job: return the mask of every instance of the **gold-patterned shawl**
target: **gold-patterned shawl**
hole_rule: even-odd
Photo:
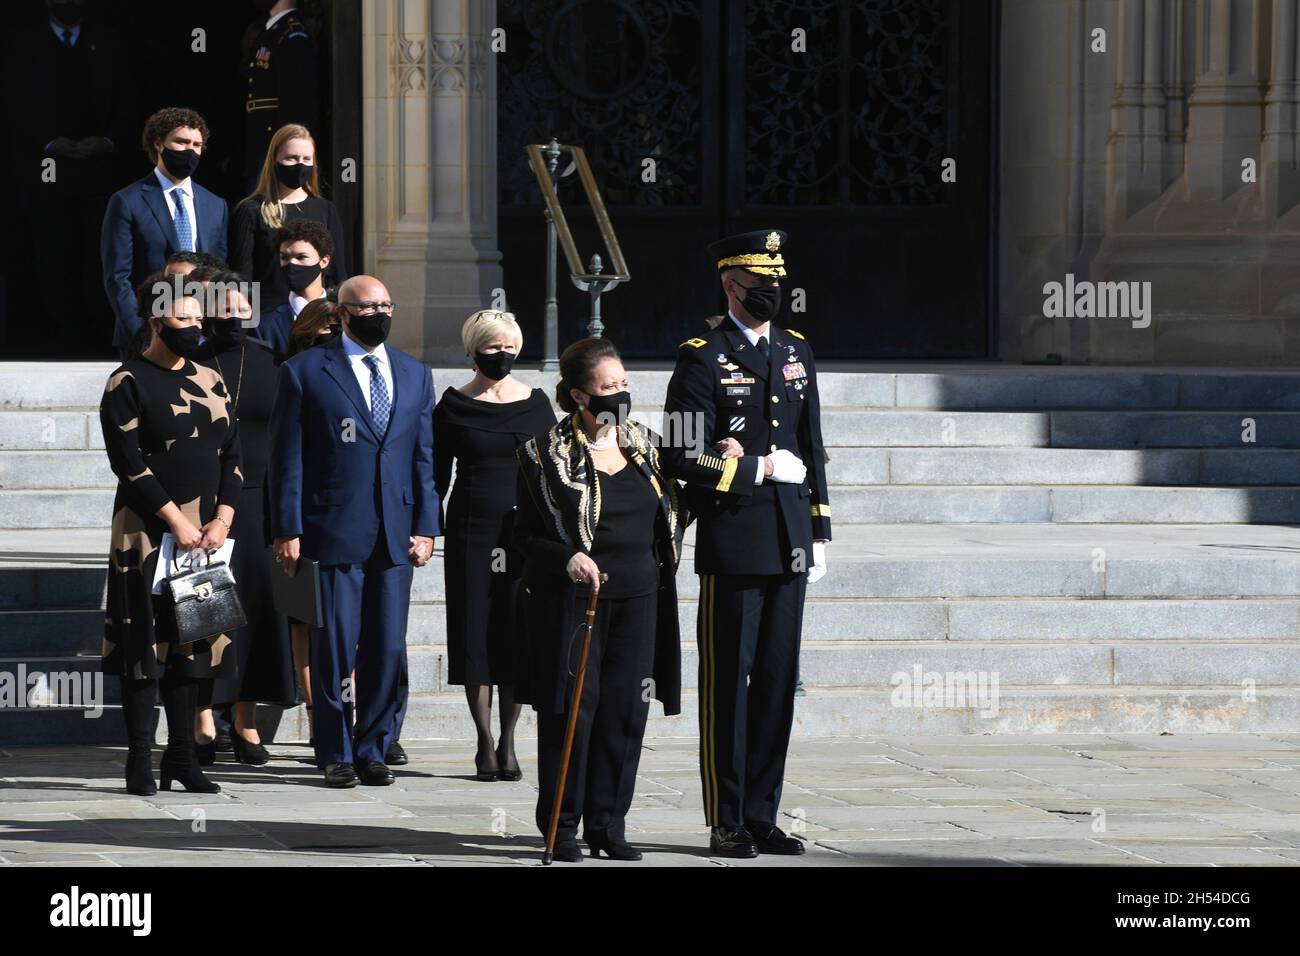
[[[520,457],[532,463],[534,480],[530,489],[560,540],[568,546],[589,554],[600,515],[599,482],[592,480],[593,464],[588,439],[581,425],[579,411],[561,420],[542,437],[528,440],[520,450]],[[655,435],[645,426],[635,421],[627,420],[617,426],[619,442],[627,451],[631,464],[640,470],[656,493],[660,509],[671,535],[674,566],[680,561],[686,520],[676,482],[666,477],[661,468]]]

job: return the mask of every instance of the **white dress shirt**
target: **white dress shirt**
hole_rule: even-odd
[[[759,337],[759,333],[755,331],[740,321],[729,309],[727,315],[737,326],[750,344],[756,348]],[[761,459],[756,472],[754,484],[758,485],[762,484],[765,479],[765,466]]]
[[[750,345],[756,347],[760,334],[742,322],[728,309],[727,315],[736,325],[741,331]]]
[[[184,202],[190,223],[196,251],[199,245],[199,236],[198,225],[192,195],[192,182],[189,177],[179,183],[174,183],[155,166],[154,172],[165,197],[169,211],[174,221],[176,213],[176,206],[177,196]]]
[[[288,301],[295,319],[310,301],[304,297],[297,294],[296,292],[290,291]],[[318,298],[325,298],[326,294],[323,290],[321,294]]]
[[[74,25],[64,25],[51,17],[49,21],[50,27],[62,46],[63,42],[63,35],[66,30],[70,35],[69,46],[76,47],[81,30],[80,24]]]
[[[371,404],[371,370],[362,360],[372,354],[379,360],[379,370],[386,384],[391,406],[395,398],[394,394],[392,372],[385,346],[382,342],[372,353],[368,352],[359,344],[352,340],[345,332],[341,336],[344,352],[351,366],[368,409]]]

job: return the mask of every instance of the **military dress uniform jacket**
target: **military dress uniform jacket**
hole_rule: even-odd
[[[790,574],[812,568],[812,539],[831,539],[830,515],[816,373],[812,349],[801,333],[769,325],[769,354],[766,360],[728,316],[716,328],[682,343],[666,395],[663,458],[670,474],[686,483],[686,500],[697,522],[695,571],[702,574]],[[763,456],[782,448],[801,458],[808,471],[802,483],[754,482]],[[744,447],[744,458],[721,459],[712,446],[730,436]]]
[[[566,563],[577,550],[589,554],[599,519],[599,499],[593,460],[577,412],[559,421],[546,435],[530,439],[515,451],[520,465],[513,532],[515,545],[525,558],[517,610],[521,625],[516,643],[515,698],[541,712],[564,713],[568,708],[572,692],[570,670],[576,670],[581,640],[571,640],[584,617],[577,603],[577,585],[567,576]],[[654,549],[659,570],[653,660],[654,695],[669,716],[681,713],[680,633],[676,576],[686,519],[676,483],[664,473],[656,436],[642,424],[630,420],[619,426],[627,445],[629,465],[641,471],[659,496],[659,513],[656,518]]]
[[[272,135],[276,129],[289,123],[301,123],[318,136],[319,103],[317,91],[320,79],[315,45],[302,19],[293,11],[283,16],[269,29],[262,28],[253,41],[244,72],[247,82],[245,109],[247,117],[245,151],[245,173],[254,177],[260,170]]]

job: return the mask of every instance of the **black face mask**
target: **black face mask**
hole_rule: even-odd
[[[214,318],[205,321],[206,332],[216,350],[223,350],[243,343],[246,331],[240,318],[236,317],[228,318]]]
[[[494,381],[498,381],[509,375],[516,357],[515,353],[502,350],[497,352],[489,353],[476,352],[473,357],[474,362],[479,371],[486,377]]]
[[[373,348],[384,342],[388,336],[391,328],[392,314],[380,313],[376,313],[368,315],[348,315],[348,326],[353,336],[364,345]]]
[[[202,344],[202,329],[197,326],[190,326],[183,328],[177,328],[169,325],[159,319],[158,336],[171,352],[181,358],[191,358],[197,354]]]
[[[341,328],[337,325],[330,325],[327,331],[319,333],[314,345],[320,345],[329,343],[339,338],[341,334]]]
[[[292,291],[302,294],[321,274],[322,270],[319,262],[312,265],[305,265],[294,263],[290,263],[282,267],[286,277],[287,284]]]
[[[742,302],[746,310],[755,321],[762,322],[769,321],[776,316],[781,304],[781,291],[780,286],[773,287],[765,285],[756,287],[747,287],[746,295]]]
[[[170,175],[179,180],[183,180],[191,176],[197,170],[201,157],[199,153],[190,149],[178,150],[165,147],[161,150],[161,156],[164,167]]]
[[[604,415],[612,419],[611,424],[619,424],[626,420],[630,414],[632,404],[630,392],[626,391],[602,395],[593,395],[587,393],[589,400],[587,404],[588,411],[600,421]]]
[[[276,162],[274,166],[276,178],[287,188],[295,189],[304,186],[310,178],[314,166],[307,164],[299,163],[289,164]]]

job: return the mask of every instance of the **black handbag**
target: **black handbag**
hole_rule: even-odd
[[[248,620],[237,595],[233,574],[225,562],[212,563],[209,555],[207,564],[200,568],[181,571],[165,579],[174,612],[178,644],[186,644],[228,633],[245,625]]]

